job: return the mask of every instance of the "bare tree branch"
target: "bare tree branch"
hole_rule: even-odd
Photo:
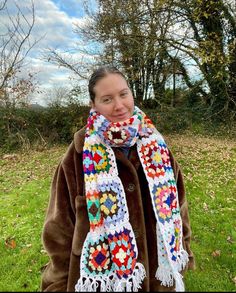
[[[15,3],[16,15],[12,16],[9,12],[7,5],[7,1],[4,1],[4,6],[6,13],[7,19],[7,23],[5,23],[5,32],[0,37],[0,89],[1,93],[0,98],[1,100],[5,100],[9,99],[9,87],[13,87],[13,84],[17,84],[17,75],[21,69],[25,64],[26,58],[32,49],[42,38],[37,40],[31,41],[30,37],[31,37],[33,28],[35,24],[35,11],[34,4],[33,0],[31,0],[31,4],[29,8],[30,13],[30,17],[26,17],[26,13],[22,9],[17,3]],[[32,78],[32,74],[29,74],[28,78]],[[26,82],[25,85],[29,86],[29,83]],[[22,82],[20,83],[22,87]]]
[[[0,10],[3,10],[5,8],[7,1],[8,0],[2,0],[4,1],[0,2]]]

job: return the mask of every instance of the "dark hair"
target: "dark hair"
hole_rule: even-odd
[[[115,67],[113,66],[104,66],[100,67],[93,72],[89,80],[88,88],[91,101],[95,102],[94,101],[95,99],[95,95],[94,88],[97,82],[109,74],[118,74],[124,78],[126,81],[126,79],[123,73]]]

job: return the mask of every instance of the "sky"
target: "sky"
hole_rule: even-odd
[[[74,24],[77,23],[85,22],[87,18],[83,9],[82,0],[34,0],[35,16],[35,23],[31,35],[31,41],[39,40],[37,44],[33,47],[27,57],[27,69],[34,73],[39,86],[39,94],[35,94],[32,98],[32,102],[41,104],[45,104],[45,98],[43,98],[48,89],[52,89],[55,87],[72,87],[71,72],[47,61],[43,56],[45,56],[45,51],[49,48],[57,49],[62,52],[66,51],[73,47],[78,41],[78,36],[73,32]],[[31,19],[31,14],[29,9],[31,4],[31,0],[7,0],[7,6],[8,12],[10,16],[14,16],[15,4],[17,4],[29,20]],[[0,15],[1,22],[7,24],[9,17],[6,11]]]

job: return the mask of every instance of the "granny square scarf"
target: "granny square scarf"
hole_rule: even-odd
[[[162,136],[156,129],[150,119],[135,105],[133,116],[124,122],[110,122],[102,115],[93,109],[91,109],[87,123],[83,153],[83,165],[85,185],[87,208],[90,224],[90,230],[83,245],[80,262],[80,277],[75,287],[76,292],[95,291],[100,286],[99,291],[127,292],[138,291],[146,274],[143,264],[138,262],[138,250],[133,230],[129,221],[129,216],[125,193],[122,183],[119,177],[113,147],[130,147],[136,143],[139,156],[149,187],[152,204],[156,219],[156,232],[158,252],[158,265],[155,277],[165,286],[171,286],[175,284],[176,291],[184,291],[184,285],[180,271],[184,268],[188,261],[188,255],[182,246],[182,225],[176,183],[170,161],[168,149]]]

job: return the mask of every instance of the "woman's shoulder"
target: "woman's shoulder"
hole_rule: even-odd
[[[85,136],[86,126],[85,126],[79,130],[76,133],[75,131],[73,142],[75,149],[78,153],[81,153],[83,150]]]
[[[64,155],[63,156],[61,161],[62,165],[71,165],[74,161],[75,157],[77,157],[77,155],[81,155],[83,151],[83,147],[84,143],[85,133],[86,127],[81,128],[81,129],[74,133],[74,136],[72,141],[68,147]]]

